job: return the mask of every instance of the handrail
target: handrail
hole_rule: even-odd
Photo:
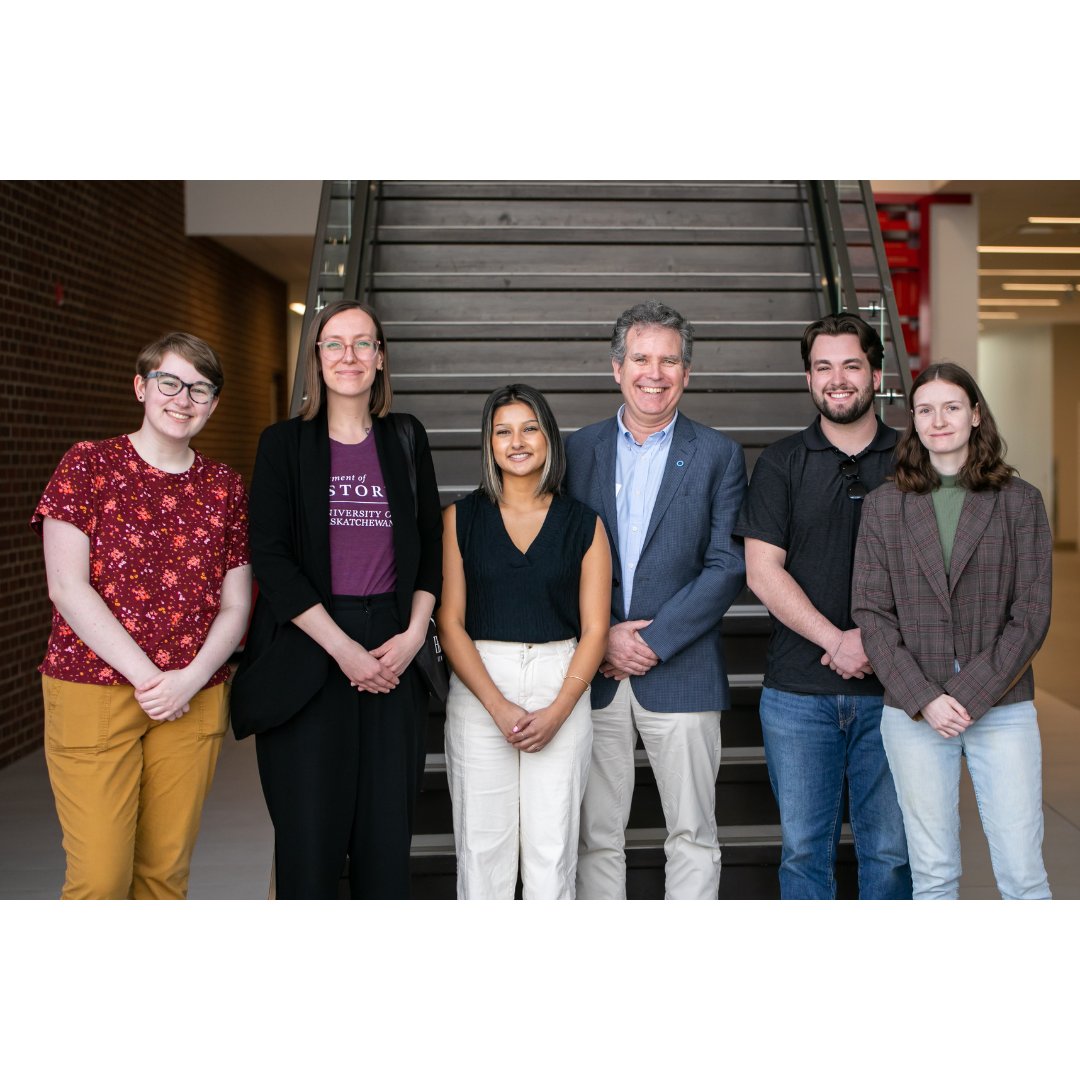
[[[374,235],[375,203],[378,181],[323,181],[298,355],[290,399],[290,416],[296,415],[302,406],[306,359],[303,348],[313,319],[331,299],[365,299],[370,290],[371,270],[370,248]],[[335,203],[350,202],[347,214],[340,216],[337,224],[332,220]],[[336,266],[326,266],[327,250],[333,253]]]
[[[366,184],[365,206],[362,224],[354,235],[360,237],[360,254],[358,280],[355,294],[351,297],[365,302],[369,300],[372,287],[377,218],[376,204],[381,192],[381,181],[369,180]]]
[[[821,285],[828,311],[846,310],[861,314],[869,321],[878,318],[880,336],[886,348],[886,369],[894,368],[901,389],[881,387],[878,396],[882,415],[886,406],[901,397],[906,401],[910,394],[911,379],[910,366],[873,195],[868,181],[857,181],[858,200],[847,199],[846,205],[860,210],[866,224],[845,226],[841,204],[840,181],[810,181],[808,185],[812,220],[816,231],[815,244],[821,265]],[[873,270],[864,271],[866,277],[875,278],[879,295],[876,301],[860,303],[859,289],[851,257],[852,240],[848,235],[856,229],[864,230],[870,242],[858,241],[864,246],[868,246],[873,256]]]
[[[289,417],[297,415],[303,401],[304,371],[305,362],[303,348],[318,303],[322,263],[324,256],[324,239],[327,233],[331,206],[332,182],[323,181],[310,269],[305,299],[305,306],[290,398]]]
[[[907,351],[886,254],[882,234],[870,183],[862,179],[859,183],[862,201],[867,220],[884,302],[885,313],[891,332],[891,339],[905,400],[910,400],[911,384],[910,358]]]

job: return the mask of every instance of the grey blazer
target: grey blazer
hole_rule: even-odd
[[[661,660],[646,676],[631,676],[633,692],[644,707],[657,712],[690,712],[720,710],[731,706],[721,634],[722,616],[745,585],[745,564],[742,540],[731,533],[747,486],[743,449],[730,438],[678,414],[670,450],[633,583],[631,611],[624,615],[615,495],[617,420],[613,417],[577,431],[567,438],[568,494],[596,510],[607,530],[613,558],[612,625],[627,619],[653,619],[640,634]],[[603,708],[612,701],[618,682],[597,674],[592,687],[592,708]]]
[[[1048,632],[1051,606],[1052,539],[1041,495],[1033,486],[1015,477],[1000,491],[967,492],[957,528],[947,576],[931,495],[900,492],[892,482],[871,491],[864,504],[853,572],[852,616],[861,630],[864,649],[885,689],[885,703],[913,717],[943,692],[957,699],[976,720],[996,705],[1031,700],[1035,689],[1030,662]]]

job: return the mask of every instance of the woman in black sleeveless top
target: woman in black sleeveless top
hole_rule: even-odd
[[[566,459],[557,425],[544,396],[529,386],[513,384],[494,391],[485,404],[482,425],[482,487],[444,511],[444,578],[442,604],[437,616],[440,640],[453,669],[446,718],[446,760],[452,798],[459,898],[513,898],[520,868],[525,899],[574,898],[580,803],[589,767],[592,733],[588,688],[605,651],[610,611],[611,564],[609,543],[602,524],[591,509],[560,494]]]

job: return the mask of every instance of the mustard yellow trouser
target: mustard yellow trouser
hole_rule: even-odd
[[[205,799],[209,792],[228,719],[228,687],[223,684],[202,691],[191,700],[190,711],[177,721],[153,722],[137,703],[130,685],[107,687],[66,682],[42,676],[45,711],[45,754],[67,857],[62,899],[184,899],[187,893],[190,864]]]

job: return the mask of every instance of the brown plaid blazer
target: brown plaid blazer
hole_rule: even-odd
[[[952,695],[976,720],[996,705],[1031,700],[1035,690],[1030,662],[1047,634],[1051,609],[1052,538],[1040,491],[1015,477],[1000,491],[966,492],[953,547],[950,575],[946,574],[931,494],[902,493],[890,482],[872,491],[865,500],[853,568],[852,617],[861,630],[864,649],[885,689],[885,703],[916,717],[924,706],[942,693]]]

